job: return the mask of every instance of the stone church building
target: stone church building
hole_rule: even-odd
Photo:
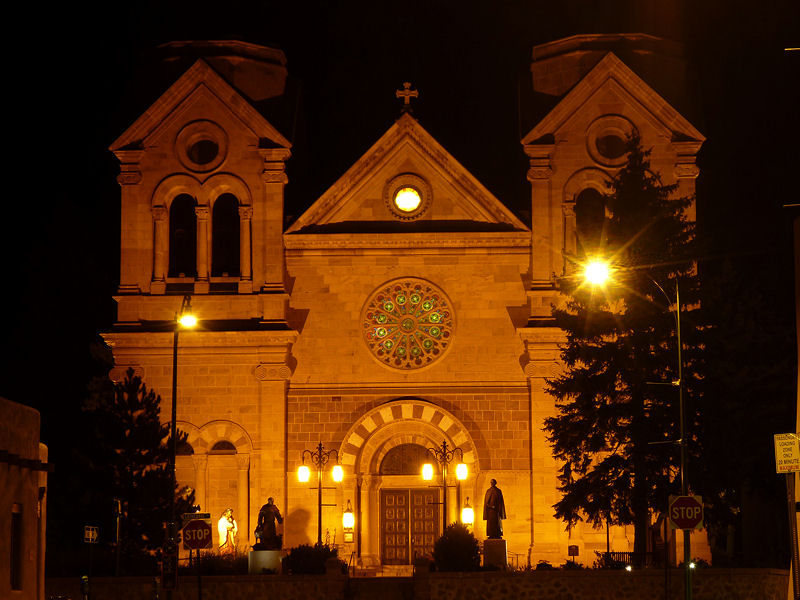
[[[230,506],[239,523],[239,546],[252,544],[258,508],[272,496],[284,516],[284,548],[317,541],[319,493],[313,461],[305,454],[312,481],[299,484],[296,474],[306,450],[337,450],[324,469],[321,524],[323,540],[340,545],[342,557],[371,555],[385,564],[409,564],[417,554],[429,553],[442,528],[443,489],[447,496],[445,521],[455,522],[467,501],[475,508],[474,533],[483,540],[482,500],[492,478],[504,492],[507,511],[504,534],[512,563],[565,562],[569,546],[578,546],[578,560],[589,563],[606,547],[606,531],[581,525],[569,531],[553,517],[558,468],[541,428],[554,411],[554,399],[544,392],[545,379],[558,373],[560,332],[549,319],[551,304],[558,302],[557,281],[581,250],[581,230],[601,213],[607,177],[625,162],[622,141],[637,131],[665,183],[678,183],[680,195],[693,195],[698,170],[694,160],[704,138],[645,78],[668,82],[659,89],[681,93],[670,44],[644,34],[576,36],[533,48],[531,90],[550,107],[520,142],[529,162],[530,222],[523,222],[457,161],[408,110],[386,131],[375,131],[374,144],[301,216],[285,227],[283,202],[292,145],[260,108],[285,92],[286,62],[282,51],[240,42],[173,43],[174,50],[207,50],[110,146],[120,163],[121,209],[121,263],[117,323],[104,337],[114,350],[116,379],[132,366],[162,398],[162,417],[170,419],[174,318],[187,294],[199,325],[178,335],[177,424],[189,437],[177,456],[177,480],[196,489],[197,503],[215,519]],[[438,462],[432,482],[419,474],[428,448],[443,447],[457,451],[444,489]],[[615,551],[632,551],[633,528],[611,527],[610,544]],[[353,542],[343,542],[342,513],[349,502],[356,516]],[[345,473],[341,484],[329,478],[337,458]],[[454,465],[463,458],[468,478],[456,482]]]

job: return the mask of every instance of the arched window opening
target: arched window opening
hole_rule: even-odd
[[[580,257],[596,253],[604,245],[605,199],[598,191],[592,188],[587,188],[579,193],[575,201],[576,235],[576,248]]]
[[[215,443],[209,452],[209,454],[224,455],[229,455],[236,454],[236,448],[232,443],[228,441],[223,440]]]
[[[238,277],[240,273],[240,232],[239,203],[237,198],[229,192],[218,197],[214,203],[212,215],[212,277]]]
[[[418,444],[409,443],[397,446],[389,450],[383,458],[379,469],[380,475],[413,475],[420,476],[423,464],[428,463],[433,463],[436,469],[436,462],[426,448]]]
[[[197,257],[197,217],[195,211],[197,204],[194,198],[186,194],[181,194],[172,201],[169,212],[169,264],[168,277],[196,277],[197,271],[196,261]]]
[[[187,441],[183,441],[176,444],[176,455],[183,456],[190,456],[194,454],[193,448]]]

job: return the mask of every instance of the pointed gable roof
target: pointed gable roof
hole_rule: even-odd
[[[290,148],[292,144],[254,108],[229,84],[202,59],[198,59],[184,74],[161,95],[109,148],[113,151],[143,147],[143,141],[149,137],[174,113],[200,95],[211,96],[224,105],[249,129],[259,138],[279,147]]]
[[[670,131],[672,139],[686,141],[702,141],[706,138],[661,96],[640,78],[613,53],[607,53],[590,72],[586,74],[522,140],[522,144],[527,145],[553,134],[601,89],[605,87],[612,87],[617,93],[622,95],[644,112],[645,116],[663,129]]]
[[[386,222],[389,215],[376,215],[365,208],[368,195],[374,204],[377,195],[375,190],[393,175],[400,175],[411,161],[416,166],[412,170],[429,180],[435,189],[433,203],[444,201],[441,197],[446,195],[451,214],[439,212],[423,221],[416,221],[417,225],[425,224],[424,231],[433,231],[449,220],[450,228],[445,230],[453,231],[453,221],[470,223],[507,231],[527,231],[527,227],[449,153],[409,113],[404,113],[368,151],[350,168],[287,230],[287,234],[304,232],[312,227],[365,221]],[[406,229],[413,229],[412,223],[398,223]]]

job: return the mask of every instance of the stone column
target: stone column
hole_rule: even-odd
[[[575,201],[562,204],[562,209],[564,228],[563,252],[561,256],[566,256],[573,257],[577,256],[577,227],[575,207]],[[566,272],[569,266],[565,260],[561,265],[562,272]]]
[[[241,545],[242,541],[249,547],[250,542],[249,495],[249,476],[250,454],[236,454],[237,474],[237,507],[236,518],[238,527],[237,544]]]
[[[168,256],[168,241],[167,221],[168,213],[165,206],[154,206],[152,210],[154,222],[154,250],[153,273],[151,288],[151,293],[156,294],[163,294],[165,291]]]
[[[240,226],[240,272],[239,293],[252,293],[251,249],[251,223],[253,214],[253,210],[252,206],[239,206]]]
[[[197,274],[195,284],[195,293],[208,293],[209,270],[208,261],[209,254],[208,247],[208,232],[209,206],[196,206],[195,211],[197,218],[197,227],[196,260]]]
[[[553,277],[556,271],[556,253],[561,249],[557,247],[553,225],[554,216],[552,181],[553,172],[550,163],[550,158],[554,147],[553,143],[540,145],[525,145],[525,151],[530,159],[530,166],[526,177],[531,184],[531,276],[533,288],[551,288],[553,284]]]
[[[208,512],[207,486],[206,485],[207,478],[208,454],[193,454],[192,459],[195,472],[195,501],[200,507],[202,512]]]

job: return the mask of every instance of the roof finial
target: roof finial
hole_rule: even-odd
[[[420,93],[416,90],[411,90],[411,82],[403,82],[403,90],[396,90],[396,98],[402,98],[404,102],[400,113],[412,113],[411,98],[418,98]]]

